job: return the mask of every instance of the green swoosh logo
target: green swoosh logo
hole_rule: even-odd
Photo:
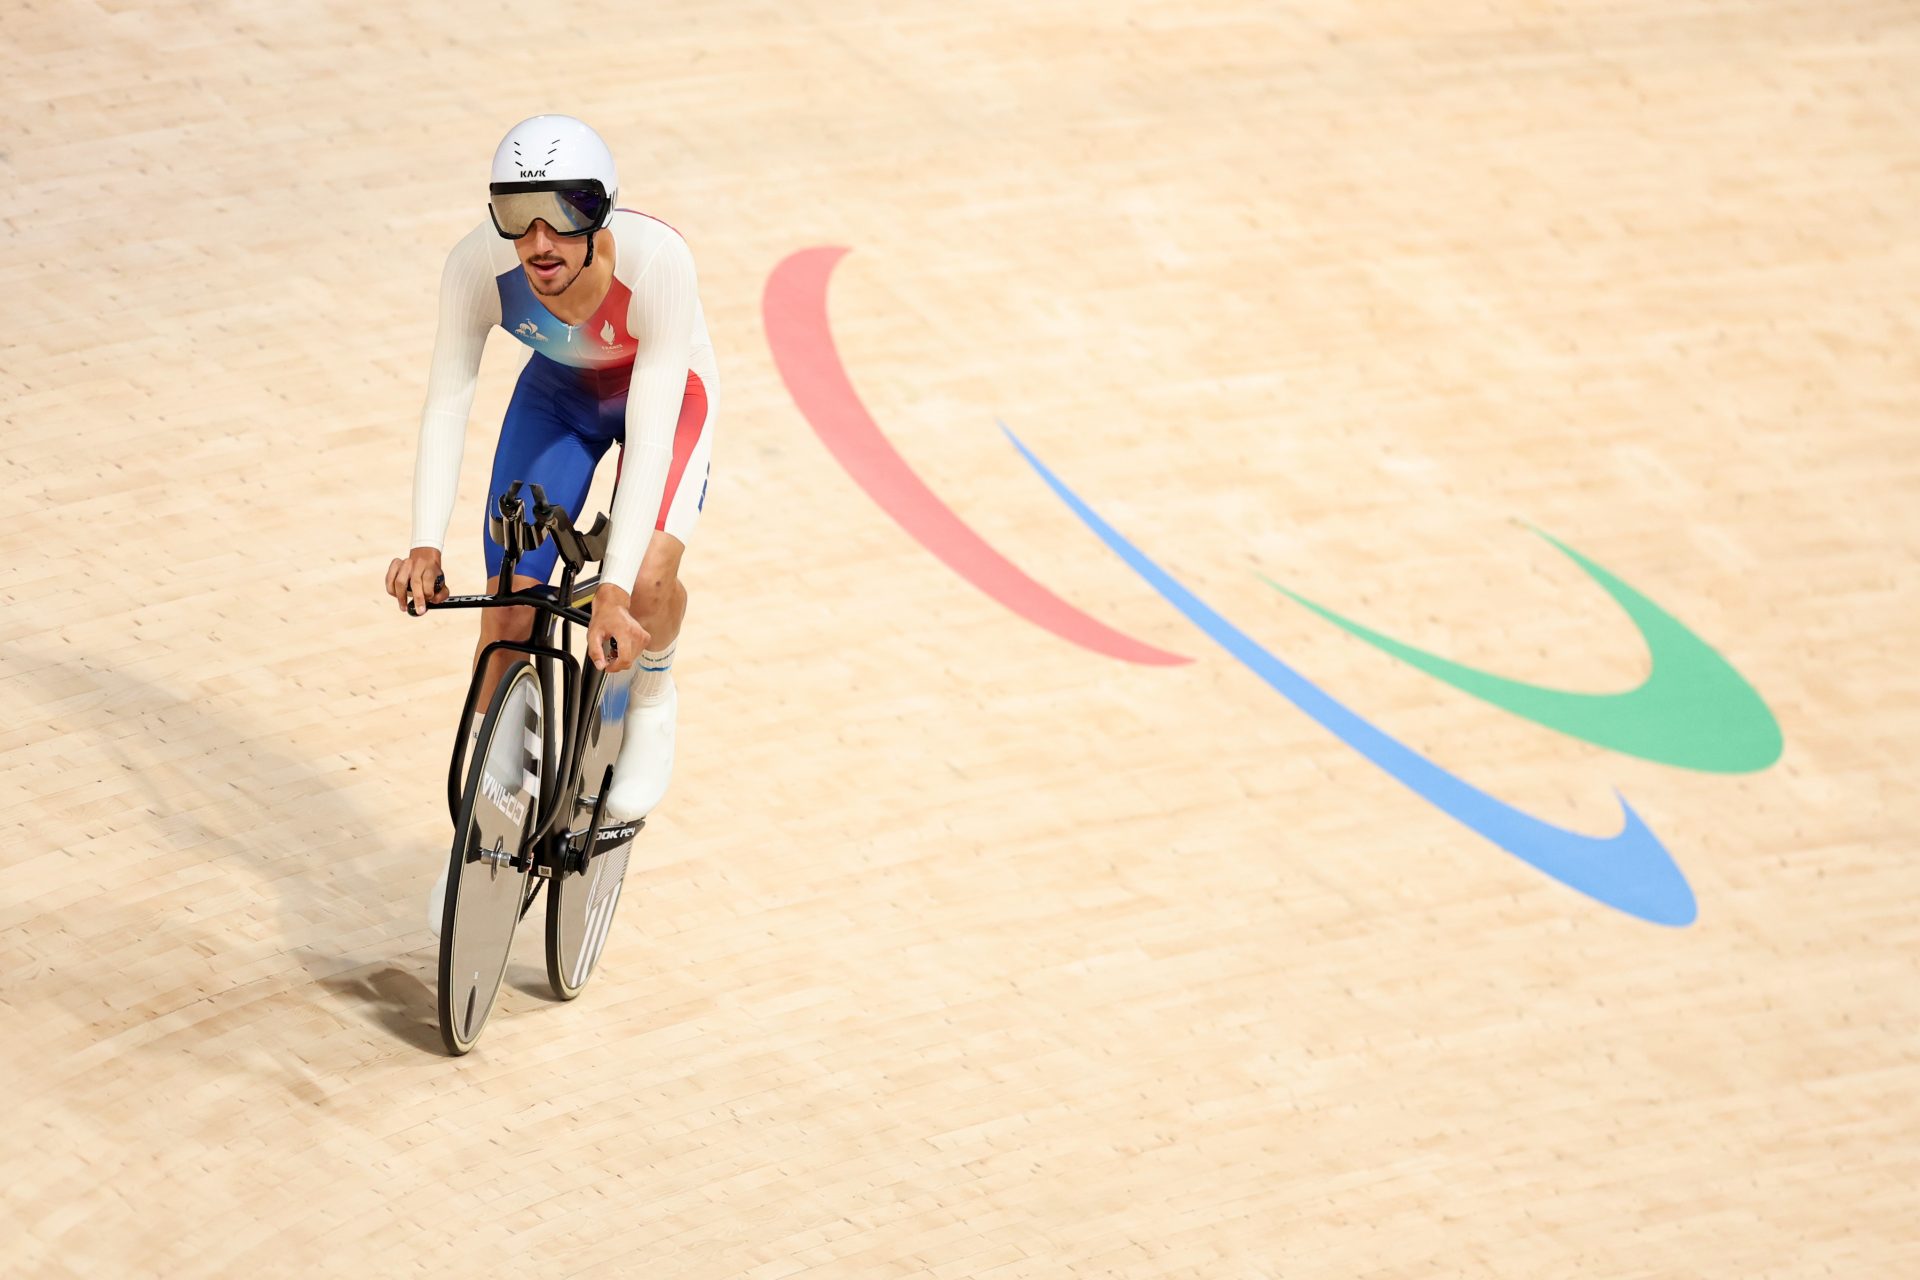
[[[1601,566],[1541,530],[1533,530],[1576,563],[1620,605],[1639,630],[1651,655],[1651,672],[1639,687],[1620,693],[1571,692],[1505,679],[1407,645],[1347,618],[1261,575],[1267,583],[1356,637],[1463,692],[1547,728],[1590,743],[1644,759],[1707,772],[1734,773],[1762,770],[1779,759],[1784,741],[1778,723],[1755,689],[1718,653],[1672,615]]]

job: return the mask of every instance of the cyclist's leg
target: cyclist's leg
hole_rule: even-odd
[[[630,610],[649,635],[648,648],[641,653],[643,661],[649,654],[655,657],[674,648],[686,613],[688,593],[679,573],[686,547],[680,539],[666,532],[656,531],[652,534],[630,594]]]
[[[697,373],[690,372],[676,428],[672,458],[656,524],[636,580],[629,587],[632,613],[649,634],[649,651],[656,657],[673,648],[687,608],[687,591],[680,577],[681,561],[704,506],[708,483],[716,404],[714,395]]]
[[[483,548],[488,574],[487,591],[497,591],[504,549],[492,539],[489,522],[499,498],[515,480],[541,485],[549,501],[564,508],[571,518],[579,516],[597,464],[610,442],[594,429],[598,405],[573,380],[572,371],[535,354],[523,370],[504,419],[492,469],[482,527]],[[533,632],[534,610],[523,607],[482,610],[474,661],[488,644],[504,639],[525,641]],[[548,582],[557,562],[557,548],[551,541],[523,556],[516,565],[512,586],[518,590]],[[517,655],[498,651],[488,664],[476,706],[485,707],[493,688]],[[524,486],[521,495],[531,504],[531,495]]]
[[[483,554],[488,572],[487,593],[497,590],[505,550],[491,538],[490,522],[500,496],[517,480],[540,484],[549,499],[576,517],[590,487],[593,471],[610,442],[591,431],[595,407],[591,397],[583,398],[566,377],[566,369],[535,355],[523,369],[504,419],[495,455],[482,522]],[[476,665],[486,646],[502,639],[525,641],[531,636],[535,611],[525,607],[480,609],[480,632],[474,655]],[[520,558],[511,584],[518,590],[547,582],[557,561],[557,549],[551,542]],[[496,651],[481,680],[469,733],[476,735],[495,688],[518,654]],[[432,932],[439,934],[448,874],[444,863],[429,896],[428,917]],[[523,485],[522,496],[531,504],[531,495]]]
[[[630,595],[632,611],[649,633],[649,643],[637,659],[625,731],[608,800],[608,813],[618,819],[633,819],[649,813],[665,793],[673,762],[677,696],[671,672],[689,597],[679,574],[686,546],[704,503],[711,450],[713,415],[707,390],[698,376],[691,373],[676,429],[673,458],[659,516]]]

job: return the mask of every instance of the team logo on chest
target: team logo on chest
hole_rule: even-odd
[[[632,293],[616,279],[599,309],[579,325],[570,325],[552,315],[530,288],[521,269],[516,266],[496,277],[502,306],[502,325],[521,341],[557,362],[579,368],[609,368],[631,361],[638,345],[634,337],[623,328]]]

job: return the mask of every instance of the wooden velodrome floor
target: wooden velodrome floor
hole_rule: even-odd
[[[1920,13],[1894,0],[1421,4],[733,4],[640,7],[53,3],[0,8],[0,216],[6,227],[0,551],[0,1262],[9,1276],[458,1274],[675,1277],[1886,1276],[1920,1274],[1920,809],[1908,770],[1919,745]],[[441,254],[476,218],[494,139],[536,109],[596,120],[621,157],[626,199],[683,229],[697,257],[725,388],[713,488],[691,553],[678,777],[643,844],[601,976],[577,1004],[543,999],[533,929],[479,1050],[457,1061],[437,1052],[423,895],[448,838],[440,788],[473,620],[404,620],[377,588],[407,538],[411,466]],[[1673,852],[1700,902],[1691,928],[1656,927],[1573,892],[1450,820],[1265,687],[1100,545],[1009,447],[996,418],[1184,582],[1347,706],[1503,801],[1580,832],[1618,830],[1620,792]],[[1592,691],[1631,687],[1648,655],[1618,607],[1520,522],[1559,536],[1672,610],[1752,680],[1785,733],[1778,764],[1739,776],[1675,768],[1591,747],[1465,697],[1276,596],[1261,573],[1410,642],[1516,679]],[[1089,653],[1015,617],[909,539],[816,440],[771,357],[760,299],[780,261],[842,245],[830,313],[852,381],[899,452],[968,525],[1066,601],[1191,664],[1140,666]],[[457,590],[477,585],[479,496],[518,355],[495,334],[475,412],[449,560]]]

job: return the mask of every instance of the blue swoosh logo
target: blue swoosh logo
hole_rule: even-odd
[[[1689,884],[1661,842],[1617,791],[1624,819],[1621,831],[1610,837],[1594,837],[1546,823],[1487,794],[1419,754],[1346,708],[1246,635],[1143,554],[1062,483],[1002,422],[1001,430],[1042,479],[1098,537],[1153,588],[1245,666],[1338,738],[1447,815],[1562,884],[1619,911],[1655,924],[1685,926],[1697,918],[1697,905]]]

